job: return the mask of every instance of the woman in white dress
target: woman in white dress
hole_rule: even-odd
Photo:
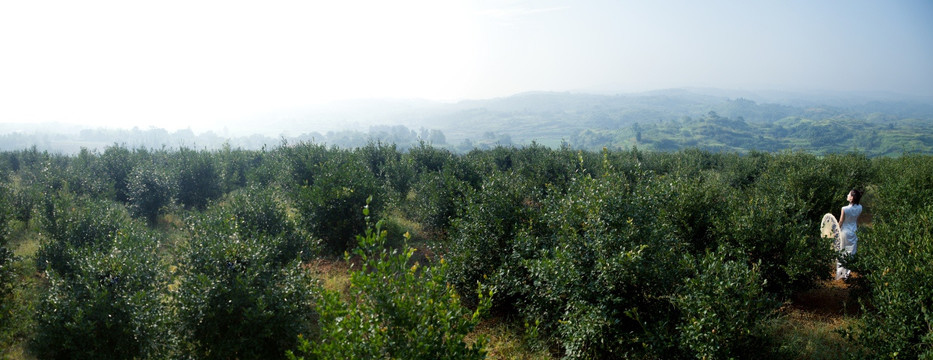
[[[847,198],[849,205],[842,208],[839,219],[840,229],[839,235],[843,250],[846,255],[851,255],[856,253],[857,243],[857,220],[862,211],[862,207],[859,203],[862,194],[857,190],[853,189],[848,193]],[[848,279],[851,270],[845,268],[837,261],[836,279]]]

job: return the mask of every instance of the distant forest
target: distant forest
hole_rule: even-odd
[[[566,93],[526,93],[498,99],[463,101],[451,104],[403,100],[374,100],[340,103],[325,109],[302,109],[230,126],[249,136],[221,134],[210,131],[198,134],[189,129],[170,131],[163,129],[73,129],[68,131],[15,124],[0,124],[0,152],[35,147],[40,150],[69,154],[78,153],[81,149],[98,150],[114,144],[135,148],[189,148],[213,150],[227,146],[251,150],[301,141],[307,141],[345,148],[360,147],[372,142],[396,144],[402,150],[424,143],[461,153],[503,146],[540,145],[586,150],[639,148],[647,150],[672,151],[688,148],[745,153],[751,151],[801,151],[818,155],[854,151],[873,156],[897,156],[907,153],[933,154],[933,102],[928,99],[904,99],[889,95],[811,95],[780,93],[746,93],[691,89],[614,96]],[[347,124],[345,129],[319,132],[320,128],[333,128],[333,124]],[[275,130],[300,136],[275,135]],[[262,129],[250,128],[257,123],[264,124]]]

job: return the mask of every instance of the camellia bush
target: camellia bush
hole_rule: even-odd
[[[408,195],[415,177],[415,173],[414,164],[411,157],[402,157],[403,153],[397,149],[396,144],[389,144],[378,142],[371,142],[358,150],[359,154],[370,170],[385,189],[386,196],[390,199],[388,202],[399,201],[403,198]]]
[[[445,233],[452,219],[456,217],[460,204],[464,199],[465,195],[471,188],[468,183],[457,178],[451,169],[440,171],[423,172],[413,185],[414,193],[408,200],[408,214],[429,229],[437,233]]]
[[[380,222],[358,237],[358,246],[353,252],[360,260],[362,267],[351,272],[349,301],[344,301],[338,292],[325,291],[320,303],[321,329],[317,337],[302,338],[300,346],[288,356],[292,359],[485,359],[483,337],[469,344],[464,340],[478,323],[490,305],[492,292],[480,293],[477,310],[471,311],[462,306],[458,293],[445,281],[446,263],[442,260],[429,266],[411,262],[415,250],[406,245],[400,250],[388,250],[385,246],[387,233]]]
[[[10,195],[6,188],[0,185],[0,346],[7,344],[9,340],[9,331],[12,327],[12,318],[11,307],[13,290],[16,285],[15,280],[14,262],[16,258],[13,253],[9,248],[9,241],[7,224],[10,219],[12,214],[8,200]]]
[[[678,251],[684,247],[669,236],[670,228],[656,213],[662,189],[653,187],[650,182],[630,183],[611,174],[602,177],[583,176],[572,184],[566,196],[554,196],[544,201],[541,228],[516,237],[515,248],[522,258],[525,270],[518,266],[506,267],[496,275],[496,285],[506,282],[511,285],[499,291],[518,295],[521,311],[539,324],[545,333],[552,333],[568,358],[619,358],[654,354],[658,356],[669,354],[671,345],[663,336],[672,332],[668,325],[676,322],[676,313],[668,298],[686,273],[680,262]],[[529,278],[509,280],[510,276],[524,273]],[[643,174],[642,178],[650,179],[650,174]]]
[[[487,276],[495,273],[505,264],[512,253],[513,239],[538,213],[538,206],[535,202],[534,190],[527,189],[522,178],[513,173],[496,173],[484,181],[480,188],[469,193],[464,202],[461,216],[454,220],[453,231],[449,240],[447,255],[449,260],[448,281],[456,287],[469,303],[474,303],[477,282],[486,281]],[[513,303],[509,298],[502,298],[495,305],[506,307]],[[505,297],[507,292],[503,291],[498,294]]]
[[[882,357],[933,358],[933,284],[933,209],[933,205],[928,205],[918,211],[878,222],[868,231],[860,231],[858,259],[854,269],[864,275],[869,288],[870,300],[864,311],[864,324],[856,328],[855,337],[866,348],[865,358],[878,358]]]
[[[300,253],[292,254],[292,261],[282,261],[286,258],[274,236],[257,229],[240,231],[235,228],[242,219],[233,216],[229,218],[198,220],[191,225],[197,229],[181,251],[178,288],[172,293],[179,343],[178,352],[202,359],[274,358],[283,356],[286,350],[295,348],[298,334],[315,334],[317,313],[312,304],[317,293],[314,281],[299,261]],[[206,217],[224,216],[225,212],[207,212]]]
[[[136,160],[131,151],[124,147],[115,145],[108,147],[100,157],[100,162],[102,163],[103,175],[111,185],[114,191],[114,200],[121,202],[127,202],[129,199],[129,187],[130,175],[133,169]]]
[[[165,167],[149,162],[141,162],[132,170],[127,180],[127,189],[128,207],[133,215],[146,219],[151,224],[155,223],[156,218],[164,207],[171,204],[175,189]]]
[[[831,273],[828,269],[833,262],[836,255],[824,240],[816,232],[818,219],[808,219],[806,208],[802,201],[785,192],[777,191],[766,187],[752,189],[745,194],[740,194],[724,200],[722,205],[727,209],[724,217],[715,224],[718,243],[743,251],[751,262],[760,262],[759,268],[763,277],[767,280],[766,289],[780,298],[785,298],[793,292],[811,288],[817,280],[830,278]]]
[[[42,202],[40,213],[40,222],[43,237],[37,255],[36,265],[40,272],[50,268],[62,276],[68,277],[74,270],[77,255],[90,251],[103,252],[108,251],[120,235],[126,233],[145,232],[144,226],[133,221],[123,206],[108,200],[96,200],[65,194],[52,194]]]
[[[173,172],[178,201],[187,208],[192,208],[203,210],[211,200],[218,198],[221,194],[221,181],[219,171],[211,153],[204,151],[196,151],[189,149],[183,148],[171,158],[175,161]]]
[[[104,217],[96,218],[96,222],[107,222],[104,232],[93,233],[102,227],[89,226],[67,227],[65,233],[68,237],[59,241],[67,245],[61,249],[66,256],[53,256],[45,273],[49,283],[48,289],[38,305],[36,317],[36,334],[31,344],[32,351],[40,358],[57,359],[106,359],[151,358],[161,356],[169,349],[171,336],[166,327],[169,311],[161,300],[167,284],[167,271],[156,255],[157,241],[148,231],[126,219],[122,220]],[[69,244],[68,239],[75,240],[87,235],[106,237],[92,246],[79,242]],[[77,207],[71,210],[88,221],[95,221],[91,215],[95,209],[91,207]],[[91,243],[96,239],[80,239]]]
[[[548,191],[538,201],[516,176],[494,176],[467,200],[463,216],[455,222],[455,235],[451,238],[450,281],[467,291],[471,280],[484,278],[506,304],[498,307],[515,311],[560,349],[560,354],[568,358],[597,359],[640,357],[682,358],[700,354],[711,356],[750,354],[760,337],[760,328],[732,329],[737,325],[758,324],[772,316],[775,306],[757,262],[744,256],[745,249],[734,252],[743,256],[703,255],[730,246],[730,241],[719,242],[719,225],[729,218],[732,191],[710,180],[698,184],[672,173],[659,174],[638,163],[621,162],[621,168],[615,167],[611,156],[605,156],[602,170],[580,172],[565,191]],[[746,311],[740,316],[729,313],[728,306],[737,300]],[[716,336],[703,336],[704,331],[718,331]],[[682,343],[686,338],[694,342],[692,347]],[[691,211],[708,212],[682,216]],[[714,264],[721,260],[726,262],[721,267]]]
[[[365,231],[363,217],[359,210],[366,205],[366,199],[371,196],[377,200],[369,206],[375,216],[383,210],[382,194],[384,190],[379,184],[374,175],[360,159],[351,153],[335,153],[322,163],[315,165],[311,172],[313,181],[296,189],[294,193],[294,202],[301,215],[304,228],[312,235],[323,240],[324,250],[332,254],[340,254],[353,247],[355,235]]]
[[[268,255],[273,265],[279,266],[297,259],[305,261],[321,251],[319,241],[314,241],[311,236],[301,229],[297,215],[290,215],[288,199],[282,189],[251,186],[250,187],[230,193],[218,203],[206,209],[203,216],[195,216],[190,219],[190,230],[197,238],[205,238],[220,235],[261,240],[273,252]]]
[[[749,267],[741,254],[731,254],[727,251],[709,252],[690,262],[691,276],[684,282],[673,298],[673,302],[682,315],[677,329],[680,337],[678,342],[684,352],[698,359],[712,359],[727,358],[740,354],[750,355],[762,352],[761,348],[766,344],[766,320],[776,315],[775,311],[780,303],[774,300],[764,289],[764,281],[758,271],[758,266]]]
[[[849,267],[863,276],[868,298],[863,307],[863,322],[849,332],[865,348],[864,358],[933,358],[933,205],[933,158],[926,156],[911,155],[896,159],[882,159],[878,165],[880,173],[898,175],[881,178],[879,186],[868,190],[876,190],[873,225],[859,227],[858,251]]]

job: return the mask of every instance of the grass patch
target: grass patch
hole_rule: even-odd
[[[315,259],[305,264],[315,277],[321,281],[321,286],[325,289],[332,291],[338,291],[345,301],[349,299],[350,276],[349,274],[350,266],[345,260],[339,260]]]
[[[858,319],[853,317],[830,317],[796,309],[790,309],[785,311],[784,315],[774,320],[771,326],[773,339],[779,348],[780,358],[787,359],[837,359],[844,358],[848,354],[858,353],[859,348],[843,336],[842,331],[855,325]]]
[[[37,252],[40,245],[40,236],[37,232],[30,229],[30,225],[18,220],[11,220],[8,225],[9,232],[9,247],[17,257],[33,257]]]
[[[841,281],[824,281],[814,289],[794,295],[791,303],[781,309],[781,315],[770,324],[772,338],[782,359],[838,359],[850,354],[858,353],[860,349],[842,334],[844,330],[854,328],[859,320],[861,310],[848,284]]]
[[[545,349],[537,349],[532,343],[534,340],[527,339],[525,335],[525,329],[512,321],[506,320],[502,318],[492,318],[484,321],[477,326],[474,330],[465,340],[470,343],[480,336],[485,336],[487,340],[486,346],[487,356],[488,359],[514,359],[531,360],[556,359]]]
[[[12,360],[28,360],[37,359],[27,352],[26,346],[27,346],[25,341],[12,344],[9,348],[0,351],[0,358]]]

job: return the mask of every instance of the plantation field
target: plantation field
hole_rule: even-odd
[[[468,359],[761,358],[933,358],[933,156],[869,157],[861,153],[732,153],[688,149],[670,153],[629,150],[591,152],[541,146],[499,147],[458,154],[422,143],[404,151],[381,142],[350,149],[301,142],[260,150],[130,149],[119,145],[69,156],[30,150],[0,152],[0,357],[17,359],[76,358],[330,359],[335,358]],[[831,280],[837,255],[817,231],[823,213],[839,213],[850,188],[865,190],[857,254],[841,260],[857,274],[846,282]]]

